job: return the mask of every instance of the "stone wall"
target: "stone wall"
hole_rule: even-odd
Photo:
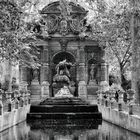
[[[4,91],[0,89],[0,132],[13,126],[25,120],[26,120],[27,113],[29,113],[30,109],[30,95],[29,91],[17,90],[16,90],[12,92],[4,92]]]
[[[136,115],[130,115],[126,112],[125,111],[121,111],[121,112],[115,109],[110,109],[112,108],[101,106],[103,105],[99,105],[99,110],[102,114],[103,119],[107,121],[122,127],[133,132],[140,134],[140,116]]]
[[[28,104],[28,105],[21,107],[17,109],[15,109],[10,112],[6,112],[2,115],[0,115],[0,132],[13,126],[26,120],[27,113],[29,112],[30,108],[30,104]]]
[[[107,121],[111,123],[119,126],[123,128],[138,134],[140,134],[140,115],[139,106],[136,106],[134,107],[123,104],[117,103],[112,103],[106,100],[102,99],[103,100],[99,100],[98,105],[99,110],[102,114],[102,118],[106,121]]]

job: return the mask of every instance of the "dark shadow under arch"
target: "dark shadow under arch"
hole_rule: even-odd
[[[73,65],[75,62],[75,58],[71,53],[67,52],[59,52],[53,56],[52,62],[55,64],[57,64],[61,61],[62,61],[66,59],[68,61],[66,62],[71,62]]]

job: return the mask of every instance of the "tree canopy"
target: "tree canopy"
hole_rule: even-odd
[[[129,1],[118,0],[114,1],[98,0],[86,0],[89,4],[91,10],[95,11],[93,16],[90,16],[89,21],[89,23],[92,27],[92,33],[91,37],[98,39],[101,44],[106,46],[106,50],[107,58],[110,64],[114,69],[114,67],[118,67],[120,71],[119,72],[121,77],[122,83],[124,79],[124,75],[126,71],[130,66],[131,59],[132,53],[131,30],[130,25],[131,17],[131,13]]]
[[[35,36],[33,32],[32,32],[28,29],[28,25],[25,20],[26,14],[22,9],[20,6],[13,2],[2,0],[0,2],[0,14],[1,12],[0,19],[0,43],[0,61],[2,61],[9,60],[12,64],[16,64],[20,62],[20,64],[23,64],[27,66],[33,67],[37,67],[37,62],[38,60],[36,55],[37,51],[34,44],[35,40]]]

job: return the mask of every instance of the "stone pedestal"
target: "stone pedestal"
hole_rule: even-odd
[[[34,79],[31,84],[31,94],[32,92],[31,97],[31,102],[35,101],[39,101],[41,98],[41,87],[38,81],[39,80]]]
[[[94,79],[89,81],[89,86],[97,86],[96,80]]]
[[[87,89],[88,95],[97,95],[96,92],[98,90],[98,86],[95,79],[91,80],[90,79],[88,86],[87,84]]]
[[[85,82],[86,81],[80,81],[78,87],[78,94],[80,98],[82,98],[86,99],[87,97],[87,86]]]
[[[42,98],[46,98],[50,96],[49,93],[49,87],[50,85],[48,81],[43,81],[41,85],[41,96]]]

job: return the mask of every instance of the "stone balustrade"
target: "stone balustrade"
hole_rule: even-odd
[[[27,114],[28,112],[29,114],[30,106],[30,91],[16,90],[15,90],[11,92],[4,92],[4,91],[0,89],[0,132],[17,124],[21,122],[26,120]]]
[[[127,95],[127,99],[125,99],[126,102],[124,102],[124,95],[123,97],[124,93],[125,92],[120,91],[119,93],[118,91],[118,97],[116,98],[114,93],[111,93],[107,92],[103,94],[102,93],[98,93],[98,97],[97,100],[99,105],[102,105],[106,107],[110,107],[112,109],[117,109],[119,111],[124,111],[129,113],[130,115],[135,114],[137,115],[138,113],[140,116],[140,105],[135,104],[135,102],[134,93],[131,93]]]
[[[130,90],[125,93],[121,91],[119,91],[117,97],[116,94],[115,96],[116,92],[108,93],[110,92],[103,92],[105,93],[98,92],[98,97],[97,101],[99,109],[99,110],[102,114],[102,118],[105,120],[114,124],[122,127],[133,132],[140,134],[140,105],[135,103],[134,92],[131,90]],[[127,93],[127,97],[126,95]],[[125,100],[124,98],[125,96]]]
[[[5,92],[1,90],[0,91],[0,115],[4,114],[6,112],[10,112],[15,109],[17,109],[21,107],[23,107],[29,104],[30,104],[30,91],[26,91],[26,92],[24,91],[16,90],[12,92]],[[5,96],[2,95],[5,94]]]

